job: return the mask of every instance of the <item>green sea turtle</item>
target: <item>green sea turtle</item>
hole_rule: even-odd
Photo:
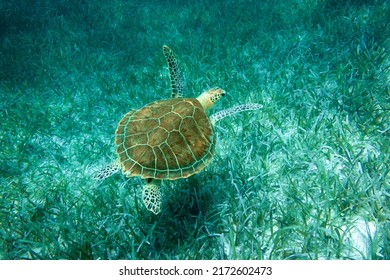
[[[204,92],[196,98],[183,98],[185,88],[178,63],[172,50],[167,46],[163,46],[163,52],[167,62],[169,70],[172,90],[170,99],[155,101],[139,109],[130,111],[121,119],[116,130],[115,142],[118,159],[112,164],[100,170],[94,177],[98,179],[104,179],[121,169],[127,177],[138,176],[145,180],[142,192],[142,198],[146,208],[157,215],[161,209],[161,199],[160,186],[162,179],[174,180],[182,178],[186,178],[199,172],[207,166],[213,158],[216,141],[214,130],[214,123],[225,117],[240,112],[250,110],[257,110],[263,106],[253,103],[236,106],[209,116],[207,111],[226,93],[223,89],[216,87]]]

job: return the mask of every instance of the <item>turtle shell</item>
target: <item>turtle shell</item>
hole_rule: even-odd
[[[119,123],[116,132],[116,149],[123,172],[127,177],[139,176],[143,178],[166,179],[174,180],[188,177],[199,172],[209,164],[214,154],[215,146],[215,139],[213,127],[200,102],[194,98],[176,98],[167,100],[156,101],[145,106],[138,110],[131,111],[125,115]]]

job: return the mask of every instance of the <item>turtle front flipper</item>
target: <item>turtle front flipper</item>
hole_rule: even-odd
[[[161,197],[160,184],[159,180],[152,180],[152,181],[144,185],[142,192],[142,199],[147,209],[157,215],[161,210]]]
[[[238,105],[228,109],[220,111],[210,116],[210,120],[213,125],[218,121],[226,117],[240,112],[253,110],[257,110],[262,108],[263,107],[261,104],[253,103],[250,103],[246,104]]]
[[[171,83],[172,92],[171,95],[172,98],[181,97],[184,95],[185,88],[183,79],[180,70],[179,64],[173,52],[168,46],[164,45],[163,48],[163,52],[168,65]]]

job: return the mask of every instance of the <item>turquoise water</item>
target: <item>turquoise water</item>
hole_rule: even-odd
[[[389,171],[389,1],[327,1],[323,0],[251,1],[154,1],[22,1],[0,1],[0,161],[0,259],[389,259],[390,180]],[[211,113],[243,103],[260,103],[262,110],[238,114],[222,120],[216,126],[216,156],[203,171],[186,179],[164,182],[161,188],[163,197],[162,211],[156,216],[144,207],[141,197],[141,180],[116,174],[102,181],[93,180],[97,170],[115,160],[114,132],[124,113],[156,100],[169,98],[171,93],[168,69],[162,51],[162,45],[170,45],[179,60],[189,97],[194,97],[214,86],[222,87],[228,94],[212,109]]]

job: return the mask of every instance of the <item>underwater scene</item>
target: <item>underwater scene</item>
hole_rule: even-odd
[[[271,0],[203,1],[97,0],[0,0],[0,260],[36,259],[97,260],[125,259],[160,260],[303,260],[390,259],[390,1],[376,0]]]

